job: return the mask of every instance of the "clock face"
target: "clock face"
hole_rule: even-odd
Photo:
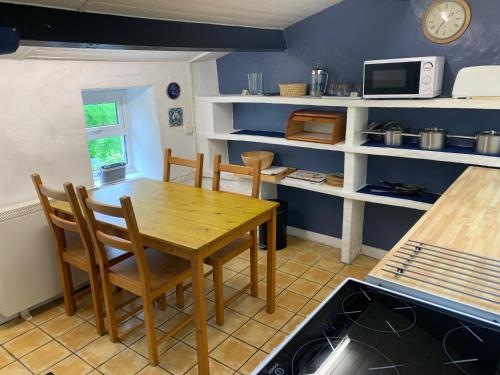
[[[465,32],[470,22],[470,9],[465,0],[437,0],[432,3],[428,9],[424,17],[423,22],[424,33],[428,39],[436,43],[448,43],[457,39]]]

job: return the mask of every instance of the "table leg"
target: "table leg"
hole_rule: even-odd
[[[267,313],[274,313],[275,309],[275,296],[276,274],[276,208],[274,208],[271,213],[271,217],[267,223]]]
[[[204,283],[203,260],[196,254],[191,258],[192,280],[192,287],[194,310],[193,310],[196,333],[197,348],[198,370],[198,375],[209,375],[208,343],[207,332],[206,312],[205,305]]]

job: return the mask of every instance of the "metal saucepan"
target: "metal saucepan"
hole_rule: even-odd
[[[385,145],[395,147],[401,146],[403,143],[403,137],[412,135],[406,132],[408,128],[404,124],[398,123],[392,123],[392,124],[384,126],[384,131],[372,131],[368,130],[359,132],[365,134],[369,134],[374,135],[383,136],[383,140]]]
[[[489,130],[487,131],[478,132],[473,136],[449,135],[447,136],[451,138],[470,139],[475,141],[475,151],[481,154],[491,155],[500,154],[500,132],[493,130]]]
[[[419,138],[419,148],[425,150],[440,150],[444,148],[446,142],[446,138],[448,130],[435,127],[429,127],[419,132],[419,134],[412,135]]]

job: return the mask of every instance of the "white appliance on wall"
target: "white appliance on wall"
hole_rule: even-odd
[[[364,61],[363,98],[412,98],[416,99],[425,98],[433,98],[439,96],[442,91],[442,86],[445,58],[440,56],[432,56],[428,57],[420,57]]]
[[[476,66],[463,68],[458,73],[454,85],[452,95],[455,98],[500,98],[500,65],[492,65],[490,66]]]

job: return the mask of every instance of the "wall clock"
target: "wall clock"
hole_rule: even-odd
[[[181,90],[179,84],[175,82],[173,82],[169,84],[167,88],[167,94],[170,99],[177,99],[180,95]]]
[[[466,0],[434,0],[430,5],[423,16],[422,25],[425,36],[432,42],[442,44],[450,43],[461,37],[465,32],[470,24],[471,18],[471,9]]]

